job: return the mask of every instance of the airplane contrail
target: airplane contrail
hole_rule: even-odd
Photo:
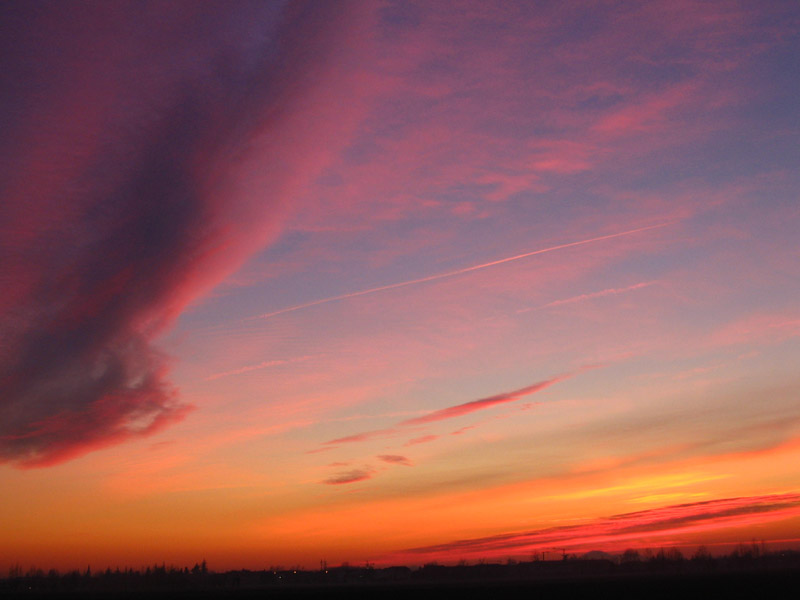
[[[677,220],[667,222],[574,242],[559,245],[520,254],[447,272],[381,286],[321,299],[281,309],[245,319],[245,320],[266,319],[279,315],[319,305],[351,298],[447,278],[487,268],[541,254],[615,238],[664,227],[675,224]]]

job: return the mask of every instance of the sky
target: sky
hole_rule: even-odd
[[[334,2],[16,2],[0,6],[0,573],[13,565],[66,569],[207,562],[212,570],[329,564],[424,564],[668,547],[728,552],[736,543],[762,539],[769,548],[800,546],[800,83],[800,8],[795,1]]]

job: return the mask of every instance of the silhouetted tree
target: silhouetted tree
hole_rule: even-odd
[[[682,552],[677,548],[671,548],[666,551],[665,556],[667,561],[674,562],[681,562],[684,558]]]
[[[622,562],[640,562],[640,555],[637,549],[629,549],[624,550],[622,557]]]
[[[692,556],[692,560],[697,561],[707,561],[711,559],[710,553],[705,545],[700,545]]]

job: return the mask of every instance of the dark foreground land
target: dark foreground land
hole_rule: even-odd
[[[542,561],[511,564],[486,564],[452,567],[431,565],[415,570],[399,566],[383,569],[342,567],[325,571],[233,571],[225,573],[193,572],[155,567],[144,572],[134,571],[55,575],[33,574],[0,580],[0,599],[35,598],[78,599],[209,599],[303,599],[307,598],[346,599],[378,598],[382,600],[468,597],[541,599],[576,598],[628,599],[741,598],[765,599],[780,598],[797,598],[800,590],[800,553],[783,553],[744,560],[722,559],[636,562],[619,564],[609,560]]]
[[[751,598],[755,599],[796,598],[800,574],[796,572],[692,576],[654,576],[611,578],[592,578],[572,580],[446,582],[378,584],[293,585],[281,587],[163,590],[116,591],[100,590],[61,591],[23,590],[0,592],[2,598],[21,598],[102,599],[109,598],[158,600],[163,598],[192,599],[303,599],[307,598],[346,599],[364,599],[368,598],[393,599],[455,598],[464,597],[547,599],[552,598],[587,598],[616,599]]]

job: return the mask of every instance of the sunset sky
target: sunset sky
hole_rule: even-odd
[[[280,565],[388,564],[527,559],[534,554],[677,546],[690,553],[701,543],[716,553],[756,538],[771,547],[800,547],[800,11],[797,1],[385,1],[313,2],[9,2],[0,11],[0,574],[13,565],[66,569],[207,562],[212,570]]]

